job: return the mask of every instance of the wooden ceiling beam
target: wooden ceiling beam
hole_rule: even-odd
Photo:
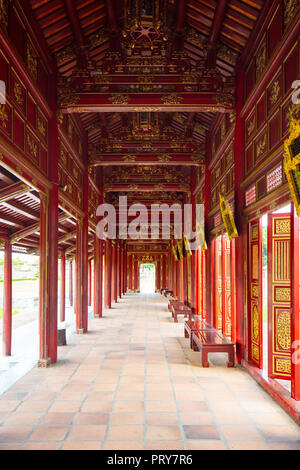
[[[73,32],[78,48],[76,48],[78,55],[79,64],[82,66],[86,66],[88,61],[88,52],[86,43],[81,27],[76,7],[74,0],[63,0],[66,8]]]
[[[228,4],[228,0],[218,0],[211,29],[209,37],[208,43],[210,46],[214,46],[217,42],[225,15],[226,9]]]
[[[1,222],[12,227],[19,228],[17,229],[22,229],[25,227],[20,222],[12,217],[8,216],[5,215],[0,213],[0,224]]]
[[[31,189],[29,186],[24,183],[19,181],[19,182],[10,185],[0,189],[0,203],[1,203],[8,200],[20,195],[28,193]]]
[[[36,221],[39,221],[39,213],[36,212],[28,208],[22,204],[18,202],[14,201],[11,201],[7,202],[1,202],[2,205],[12,210],[17,213],[22,215],[28,218],[32,219]]]
[[[61,244],[59,243],[64,243],[71,239],[76,237],[76,231],[75,231],[68,233],[58,239],[58,243]]]

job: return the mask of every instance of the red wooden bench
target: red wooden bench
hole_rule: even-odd
[[[196,321],[186,321],[184,327],[184,332],[185,338],[189,338],[190,340],[190,346],[192,349],[192,333],[193,331],[197,331],[213,329],[205,320],[200,320]]]
[[[169,311],[171,312],[172,310],[172,306],[175,305],[180,305],[184,306],[185,305],[182,301],[178,300],[177,300],[173,299],[175,300],[170,300],[168,306]]]
[[[171,295],[173,295],[173,291],[168,289],[164,289],[164,291],[163,295],[166,297],[169,295],[173,296]]]
[[[185,305],[173,305],[172,308],[172,316],[174,320],[175,323],[178,323],[178,316],[184,315],[184,318],[189,318],[189,321],[192,321],[193,314],[192,309]]]
[[[208,330],[201,330],[192,332],[192,349],[196,351],[200,349],[202,353],[202,367],[209,367],[208,357],[208,353],[215,353],[222,352],[228,354],[228,360],[227,367],[234,367],[235,363],[235,354],[234,343],[231,342],[224,336],[215,329],[210,329]]]

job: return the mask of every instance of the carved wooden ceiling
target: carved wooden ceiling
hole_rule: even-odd
[[[39,24],[50,51],[54,56],[58,66],[59,75],[65,83],[78,76],[78,71],[93,70],[100,74],[105,73],[117,79],[117,92],[127,93],[151,90],[157,93],[160,89],[150,75],[155,73],[167,76],[170,70],[174,80],[184,81],[183,91],[199,91],[193,84],[193,74],[208,67],[211,75],[218,83],[234,83],[236,62],[249,42],[262,10],[267,2],[263,0],[157,0],[141,2],[144,16],[152,9],[152,16],[157,15],[160,25],[154,33],[153,46],[154,56],[170,59],[176,56],[174,69],[166,69],[163,73],[150,70],[135,72],[137,82],[142,82],[144,88],[133,88],[141,85],[127,84],[123,77],[129,76],[128,71],[122,75],[124,56],[131,60],[139,44],[135,36],[133,15],[138,13],[132,6],[135,0],[30,0],[32,11]],[[151,126],[139,125],[140,113],[123,111],[119,112],[108,111],[79,113],[80,118],[88,134],[89,151],[96,155],[108,154],[97,163],[104,166],[104,188],[107,199],[116,202],[119,195],[128,195],[128,202],[141,202],[148,206],[152,202],[183,202],[185,193],[189,191],[193,165],[202,163],[201,156],[205,155],[206,135],[218,116],[216,111],[208,109],[203,112],[164,111],[148,113]],[[37,198],[31,190],[26,192],[13,202],[17,211],[13,213],[15,220],[14,230],[21,230],[35,222],[39,204]],[[63,249],[69,248],[71,254],[74,245],[72,220],[65,220],[62,215],[60,244]],[[148,18],[139,32],[151,41]],[[29,235],[27,242],[35,247],[38,231]],[[2,203],[1,214],[14,210],[12,205]],[[101,75],[98,82],[100,92],[105,91],[106,82]],[[119,75],[115,73],[113,62],[109,62],[111,57],[119,57],[117,64]],[[169,157],[176,163],[163,168],[155,165],[168,164]],[[182,72],[175,67],[182,61]],[[186,82],[182,78],[184,72],[189,75]],[[151,162],[151,151],[156,153],[155,159]],[[124,7],[132,2],[130,11]],[[14,178],[6,184],[15,184]],[[22,213],[22,204],[28,209]],[[152,53],[148,50],[144,57]],[[138,73],[144,79],[139,80]],[[188,63],[189,70],[184,69]]]

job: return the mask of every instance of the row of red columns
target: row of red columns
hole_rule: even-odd
[[[126,277],[127,265],[125,244],[123,240],[111,240],[109,239],[105,241],[105,281],[104,302],[106,308],[111,308],[113,302],[117,302],[127,290]]]

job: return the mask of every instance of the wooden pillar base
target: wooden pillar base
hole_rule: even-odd
[[[51,365],[51,359],[49,358],[45,359],[40,359],[37,364],[37,367],[40,368],[49,368]]]
[[[85,331],[82,327],[81,329],[77,329],[76,333],[79,335],[83,335],[85,332]]]

